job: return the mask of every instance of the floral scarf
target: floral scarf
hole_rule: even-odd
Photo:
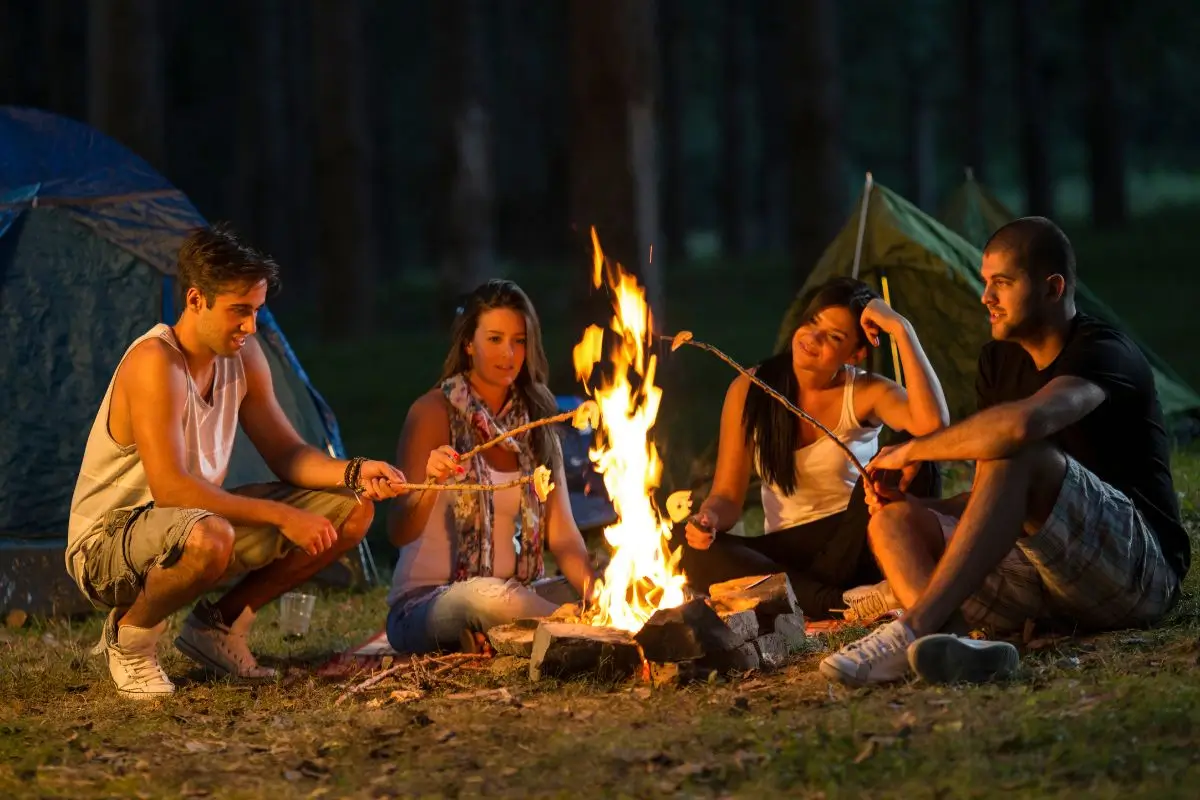
[[[494,416],[472,388],[465,374],[459,373],[445,380],[440,387],[452,409],[450,416],[451,446],[461,453],[529,421],[529,412],[519,393],[513,391],[500,413]],[[452,582],[493,575],[493,537],[494,509],[492,492],[456,492],[452,507],[454,524],[457,534]],[[517,487],[521,493],[520,512],[516,522],[513,542],[516,554],[516,580],[528,584],[543,577],[543,535],[544,503],[539,500],[531,483]],[[531,431],[502,441],[498,446],[517,454],[521,474],[532,474],[537,466]],[[482,454],[463,463],[466,482],[489,483],[489,472],[485,467]]]

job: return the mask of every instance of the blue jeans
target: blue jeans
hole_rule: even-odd
[[[420,654],[442,650],[455,650],[459,648],[459,637],[464,629],[485,632],[492,627],[524,618],[548,616],[563,604],[579,600],[579,595],[564,578],[549,578],[527,585],[512,580],[490,577],[480,577],[450,584],[430,593],[426,599],[413,604],[401,598],[391,607],[386,624],[387,639],[394,650],[403,653]]]

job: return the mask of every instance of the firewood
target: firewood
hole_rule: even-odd
[[[529,668],[529,677],[533,682],[549,676],[563,678],[584,673],[591,673],[602,679],[624,678],[637,672],[643,661],[637,644],[626,632],[615,629],[581,624],[542,622],[535,633]]]
[[[493,648],[498,655],[508,655],[530,657],[533,647],[533,642],[536,630],[541,621],[537,619],[521,619],[511,623],[492,627],[487,632],[487,638]]]
[[[760,625],[758,617],[754,610],[748,609],[743,611],[727,612],[719,615],[722,620],[738,637],[743,642],[750,641],[758,636],[760,631]]]
[[[720,612],[730,613],[749,609],[753,609],[759,617],[760,627],[778,614],[802,614],[786,573],[777,573],[772,575],[747,577],[711,585],[709,591],[713,606]]]
[[[692,660],[703,656],[707,653],[725,651],[738,647],[744,640],[732,631],[703,599],[695,599],[680,606],[656,611],[634,637],[648,660],[654,662],[676,662]]]

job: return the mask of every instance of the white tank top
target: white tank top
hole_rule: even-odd
[[[787,496],[777,487],[763,481],[761,492],[764,515],[764,532],[770,533],[811,522],[844,511],[848,506],[851,493],[860,475],[843,451],[823,432],[816,441],[794,452],[797,481],[796,490]],[[882,427],[863,427],[854,412],[854,380],[862,370],[847,365],[840,420],[832,430],[864,465],[878,452],[878,436]]]
[[[404,593],[416,588],[442,585],[450,583],[456,556],[452,548],[458,534],[453,519],[454,492],[440,491],[424,529],[417,539],[400,548],[399,556],[387,601],[389,607]],[[520,487],[513,487],[493,492],[493,575],[498,578],[511,578],[516,573],[516,546],[513,540],[517,530],[516,520],[520,512]],[[520,472],[499,472],[486,465],[491,484],[503,483],[520,477]]]
[[[122,446],[112,438],[109,428],[110,403],[117,373],[131,351],[144,340],[158,337],[183,356],[171,326],[160,323],[133,342],[126,351],[113,375],[91,428],[72,500],[68,530],[67,566],[72,575],[79,576],[83,571],[71,569],[83,543],[99,531],[98,523],[109,511],[143,505],[153,500],[136,444]],[[186,464],[188,472],[220,487],[227,472],[237,430],[239,409],[247,388],[243,362],[239,354],[229,357],[216,357],[211,400],[205,401],[188,371],[187,376],[188,389],[182,426],[186,452]]]

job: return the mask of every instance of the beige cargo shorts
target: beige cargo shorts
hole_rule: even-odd
[[[72,576],[94,606],[109,608],[131,605],[139,594],[147,573],[154,567],[171,567],[182,555],[187,537],[196,522],[213,514],[207,510],[191,508],[160,508],[150,504],[108,512],[97,525],[97,530],[83,546],[73,565]],[[274,501],[324,516],[339,530],[356,506],[355,496],[347,489],[309,490],[278,482],[245,485],[229,490],[231,494]],[[297,547],[272,526],[235,526],[234,555],[225,577],[233,577],[259,569],[289,554]]]

